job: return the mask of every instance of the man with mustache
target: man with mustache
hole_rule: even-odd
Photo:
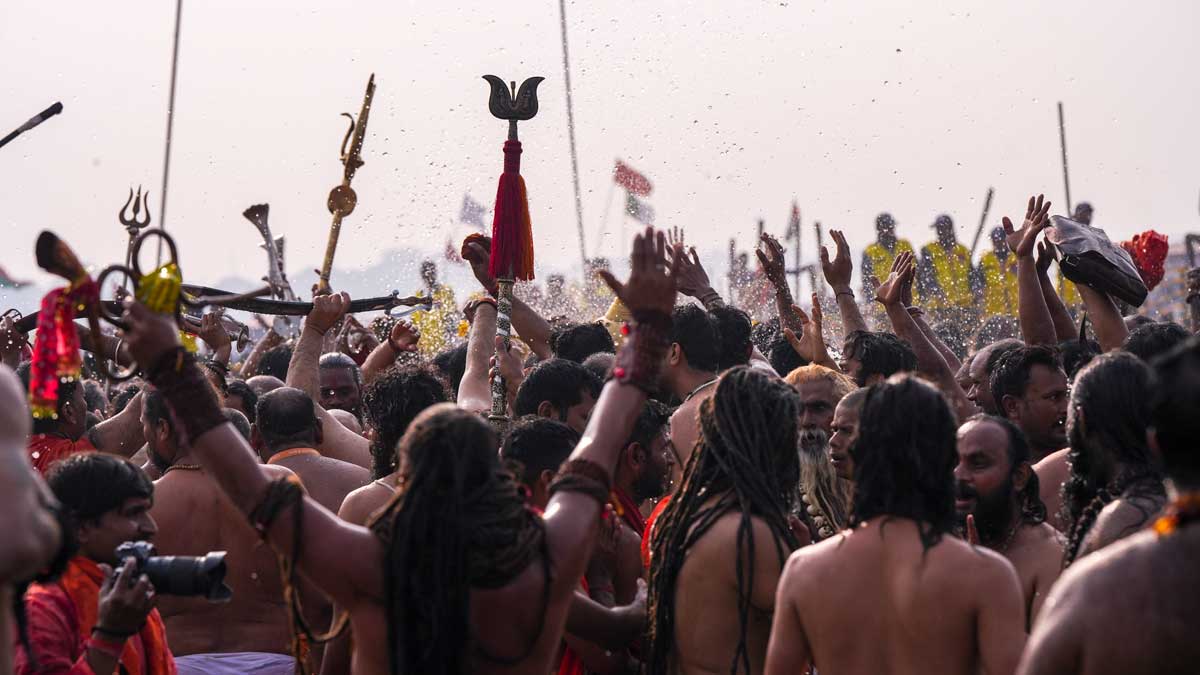
[[[852,391],[841,399],[836,408],[831,426],[832,433],[828,444],[830,461],[837,476],[847,483],[853,483],[853,461],[850,455],[850,449],[857,438],[860,413],[868,388],[860,388]]]
[[[798,514],[810,531],[814,542],[832,536],[846,524],[849,504],[849,485],[838,479],[830,460],[828,450],[835,410],[839,402],[856,387],[848,377],[820,365],[812,364],[793,370],[784,380],[796,389],[801,399],[799,450],[801,466],[800,498],[796,503]]]
[[[1061,532],[1065,526],[1060,516],[1061,502],[1060,490],[1069,473],[1066,457],[1067,436],[1066,426],[1069,398],[1068,381],[1055,348],[1040,345],[1022,347],[1006,352],[995,365],[990,380],[992,396],[1000,416],[1011,421],[1025,434],[1030,446],[1030,458],[1039,479],[1041,498],[1047,508],[1048,522]]]
[[[1029,459],[1029,445],[1023,433],[1010,421],[993,416],[976,415],[958,429],[957,444],[958,462],[955,469],[955,505],[960,524],[966,530],[968,539],[1001,554],[1014,566],[1023,591],[1027,630],[1038,613],[1047,592],[1062,570],[1063,543],[1059,534],[1045,522],[1046,510],[1039,496],[1038,477],[1032,470]]]

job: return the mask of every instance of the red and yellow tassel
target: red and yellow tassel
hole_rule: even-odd
[[[29,401],[33,417],[37,419],[58,419],[59,383],[78,379],[82,369],[82,361],[78,336],[74,322],[76,313],[98,298],[98,289],[90,277],[69,286],[53,290],[43,298],[39,312],[37,330],[31,363]]]

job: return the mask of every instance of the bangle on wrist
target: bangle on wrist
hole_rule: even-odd
[[[843,295],[846,295],[853,299],[856,297],[853,289],[844,289],[835,291],[835,299]]]

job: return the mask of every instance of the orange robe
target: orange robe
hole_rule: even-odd
[[[35,469],[44,476],[53,463],[74,454],[85,452],[93,452],[97,450],[84,436],[74,442],[62,436],[50,434],[33,434],[29,440],[28,449],[30,458]]]

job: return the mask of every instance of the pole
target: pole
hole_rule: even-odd
[[[565,0],[560,0],[560,21],[563,56],[564,79],[567,105],[569,144],[573,176],[575,204],[581,261],[586,267],[586,250],[585,245],[581,194],[577,156],[573,110],[573,100],[570,76],[569,57],[565,11]]]
[[[797,220],[795,230],[795,242],[793,255],[794,257],[794,287],[795,285],[794,297],[798,299],[800,296],[800,279],[801,273],[800,269],[801,253],[801,238],[800,233],[801,231],[799,211],[797,211]]]
[[[820,221],[815,221],[815,227],[817,247],[818,252],[823,246],[823,235]],[[824,295],[824,278],[822,273],[819,281],[813,284],[813,292],[818,292],[818,283],[820,288],[820,293]],[[817,280],[817,275],[814,271],[812,279]],[[814,265],[815,270],[816,265]]]
[[[1062,161],[1067,213],[1073,216],[1073,210],[1071,201],[1068,172],[1068,159],[1065,136],[1065,126],[1063,106],[1061,101],[1057,103],[1059,125],[1061,154]]]
[[[987,219],[994,193],[994,189],[989,186],[985,200],[979,225],[974,236],[970,252],[971,258],[973,259]]]
[[[174,33],[167,117],[167,125],[163,169],[163,176],[160,200],[160,210],[159,227],[165,230],[165,214],[167,205],[170,161],[173,127],[173,115],[175,107],[178,56],[179,52],[182,0],[177,0]]]

